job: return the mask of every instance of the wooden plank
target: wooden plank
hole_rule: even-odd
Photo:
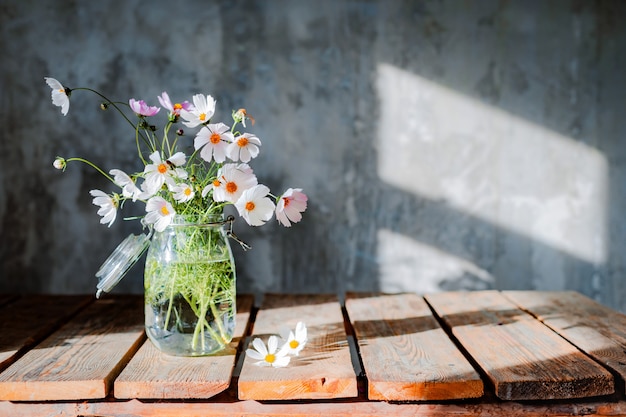
[[[0,308],[1,308],[13,301],[20,297],[19,296],[14,294],[0,294]]]
[[[368,379],[368,398],[374,400],[399,401],[422,400],[442,400],[476,398],[483,395],[483,383],[478,374],[441,328],[423,298],[415,294],[371,294],[349,294],[346,299],[345,306],[356,334],[363,364]]]
[[[626,315],[620,313],[602,305],[583,295],[576,292],[507,291],[502,293],[519,306],[534,315],[548,326],[595,359],[617,373],[626,382]]]
[[[244,416],[291,417],[331,416],[366,417],[391,416],[396,417],[510,417],[582,416],[591,417],[626,416],[626,404],[624,400],[613,402],[604,401],[553,403],[521,403],[509,401],[500,401],[488,403],[465,402],[461,403],[439,402],[404,403],[375,401],[359,401],[263,402],[249,400],[245,401],[225,402],[144,402],[137,400],[128,401],[95,401],[72,403],[62,402],[17,403],[5,401],[0,403],[0,415],[14,417],[51,416],[129,416],[156,417],[221,417]]]
[[[80,400],[106,398],[113,380],[145,337],[143,330],[143,300],[141,296],[129,296],[127,297],[109,297],[96,301],[36,347],[27,352],[0,375],[0,400],[23,401],[68,400]]]
[[[497,396],[506,400],[539,400],[577,398],[606,395],[614,392],[613,378],[609,372],[581,352],[574,346],[556,334],[540,322],[521,310],[497,291],[480,291],[476,292],[456,292],[427,295],[426,299],[452,329],[453,334],[481,367],[492,382]]]
[[[242,368],[238,383],[239,399],[272,400],[357,397],[357,380],[352,364],[341,307],[335,296],[317,295],[267,295],[256,317],[252,339],[259,336],[266,344],[269,335],[278,334],[283,326],[294,329],[298,321],[303,321],[308,327],[308,343],[298,357],[294,357],[287,368],[260,367],[255,365],[256,361],[246,356]]]
[[[202,357],[177,357],[163,354],[150,342],[145,343],[116,380],[114,386],[114,397],[119,398],[130,399],[135,398],[158,399],[202,399],[209,398],[225,390],[229,387],[236,358],[237,349],[247,327],[254,298],[254,296],[237,296],[236,326],[233,340],[226,350],[215,355]]]
[[[52,296],[31,295],[22,297],[0,309],[0,353],[0,371],[16,360],[18,355],[42,340],[63,323],[72,315],[92,301],[93,297],[85,295],[79,296]]]

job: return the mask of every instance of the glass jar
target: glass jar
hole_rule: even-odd
[[[236,300],[236,275],[233,255],[224,226],[228,222],[220,215],[215,215],[200,224],[190,223],[178,215],[163,232],[154,232],[147,254],[144,277],[145,293],[145,326],[147,335],[154,345],[165,353],[178,356],[200,356],[215,353],[225,348],[232,339],[235,326]]]

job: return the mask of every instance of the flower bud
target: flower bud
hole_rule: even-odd
[[[108,108],[108,103],[104,102],[103,101],[100,105],[100,108],[103,110],[107,110]]]
[[[181,128],[177,129],[176,133],[178,136],[182,136],[184,133],[183,129],[179,129]]]
[[[64,170],[66,167],[66,162],[64,158],[60,157],[56,157],[56,158],[53,163],[54,168],[58,169],[59,170]]]

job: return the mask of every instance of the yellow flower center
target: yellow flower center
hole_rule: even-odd
[[[299,342],[297,340],[293,340],[289,342],[289,344],[290,348],[295,349],[299,346]]]
[[[65,93],[65,90],[63,89],[59,89],[58,92],[63,93]]]
[[[205,113],[201,113],[199,116],[199,118],[201,121],[205,121],[206,119],[206,115]]]
[[[220,181],[217,179],[215,179],[212,184],[214,185],[212,186],[219,187],[221,185]]]
[[[255,209],[255,205],[254,202],[250,201],[246,203],[245,208],[248,211],[253,211]]]
[[[247,138],[245,137],[240,137],[237,142],[237,144],[238,146],[243,148],[243,147],[247,146],[249,142]]]
[[[173,109],[176,110],[181,110],[183,108],[182,104],[178,103],[177,103],[173,105]]]
[[[168,166],[164,163],[160,163],[157,169],[160,174],[165,174],[167,172],[168,168]]]
[[[187,196],[191,195],[192,190],[190,188],[186,188],[184,191],[184,194]]]
[[[290,203],[290,199],[286,198],[283,198],[284,205],[285,209]]]
[[[221,140],[221,135],[217,133],[212,133],[210,137],[210,142],[213,144],[218,144]]]
[[[275,362],[276,358],[277,357],[273,354],[267,354],[265,357],[265,361],[270,364]]]
[[[233,182],[228,182],[225,187],[226,191],[229,193],[235,193],[237,190],[237,184]]]
[[[170,214],[170,213],[166,206],[162,206],[160,210],[163,215],[166,216]]]

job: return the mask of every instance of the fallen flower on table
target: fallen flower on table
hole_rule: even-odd
[[[273,335],[269,337],[267,348],[261,338],[255,338],[252,343],[254,349],[247,349],[246,354],[252,358],[258,360],[255,364],[259,366],[284,367],[288,365],[290,361],[290,357],[282,350],[278,350],[278,337]]]
[[[285,351],[287,355],[298,356],[301,350],[303,349],[307,342],[307,330],[306,325],[302,322],[298,322],[295,329],[295,332],[291,330],[288,330],[281,332],[281,336],[285,342],[281,350]]]
[[[278,349],[279,336],[273,335],[269,337],[267,348],[260,338],[255,338],[252,343],[254,349],[246,349],[246,355],[258,361],[254,365],[261,366],[284,367],[289,364],[291,356],[299,356],[299,354],[307,343],[307,329],[305,323],[301,321],[297,323],[295,330],[286,329],[282,329],[280,338],[285,342]]]

